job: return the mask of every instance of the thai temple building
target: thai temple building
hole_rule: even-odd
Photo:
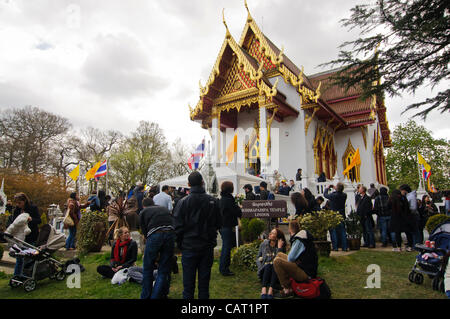
[[[195,108],[189,106],[191,120],[197,122],[211,134],[213,160],[217,168],[226,165],[240,173],[250,173],[260,176],[273,183],[276,176],[295,180],[297,169],[302,168],[302,179],[300,187],[309,187],[316,195],[323,192],[318,187],[317,178],[324,173],[328,183],[340,181],[353,186],[360,182],[368,187],[371,182],[378,186],[387,184],[385,166],[384,148],[392,146],[384,101],[374,97],[360,101],[360,90],[354,88],[347,91],[343,88],[332,84],[330,78],[338,69],[308,75],[303,73],[303,67],[299,67],[262,32],[252,17],[246,3],[248,16],[239,42],[231,35],[224,19],[226,31],[225,38],[205,87],[200,82],[200,96]],[[227,150],[235,134],[238,139],[234,161],[227,164]],[[351,162],[358,148],[362,162],[343,176],[343,172]]]

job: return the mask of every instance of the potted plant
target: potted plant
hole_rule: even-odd
[[[360,218],[358,214],[352,209],[352,210],[347,218],[346,217],[345,224],[347,234],[347,238],[348,246],[350,250],[360,250],[362,231],[362,226],[360,222]]]
[[[314,238],[314,242],[318,253],[321,256],[329,257],[331,250],[331,242],[327,240],[327,231],[338,226],[343,220],[343,218],[339,212],[328,210],[322,210],[303,215],[298,217],[298,221],[300,225],[300,228],[309,231]]]

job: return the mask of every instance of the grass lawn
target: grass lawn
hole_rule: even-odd
[[[426,277],[422,285],[411,284],[408,279],[408,274],[415,260],[415,253],[399,253],[362,250],[350,255],[320,259],[319,275],[325,278],[331,289],[334,299],[369,299],[382,298],[395,299],[399,298],[410,299],[414,298],[427,299],[446,299],[445,295],[432,290],[430,278]],[[139,298],[141,289],[137,283],[126,283],[121,286],[112,286],[109,280],[101,278],[96,271],[97,264],[108,264],[109,253],[103,254],[92,254],[82,258],[81,261],[87,270],[81,274],[81,289],[68,289],[65,282],[59,282],[47,279],[38,282],[36,290],[27,294],[22,287],[13,289],[9,287],[8,282],[11,276],[0,273],[0,299],[15,298],[30,298],[57,299],[61,298],[84,299],[102,298],[107,299],[134,299]],[[258,299],[260,294],[260,288],[257,276],[255,272],[232,270],[237,274],[232,277],[224,277],[219,274],[218,267],[218,259],[215,259],[212,271],[212,276],[210,286],[210,298],[215,299]],[[381,288],[365,289],[366,281],[370,273],[365,272],[369,264],[378,264],[381,269]],[[172,276],[172,283],[169,298],[176,299],[182,298],[182,273],[181,264],[179,264],[180,273]]]

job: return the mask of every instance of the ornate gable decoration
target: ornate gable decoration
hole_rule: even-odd
[[[304,85],[303,71],[303,67],[299,74],[295,75],[284,63],[283,46],[278,55],[275,52],[269,42],[252,17],[248,8],[247,1],[245,0],[245,6],[248,12],[247,21],[239,43],[241,47],[247,47],[251,56],[255,58],[258,62],[263,64],[263,68],[264,72],[277,70],[283,78],[285,82],[290,84],[295,87],[305,100],[304,103],[316,103],[320,97],[320,90],[321,84],[314,90],[311,89]],[[247,37],[249,30],[251,30],[254,36],[252,37]]]

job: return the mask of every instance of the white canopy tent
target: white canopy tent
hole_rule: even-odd
[[[216,177],[220,188],[221,183],[225,181],[231,181],[234,186],[234,193],[243,193],[243,186],[246,184],[250,184],[253,186],[258,185],[265,180],[259,177],[244,173],[238,173],[232,169],[227,166],[215,168]],[[160,186],[166,185],[174,187],[179,187],[188,188],[188,179],[189,173],[181,176],[166,180],[160,182]]]

